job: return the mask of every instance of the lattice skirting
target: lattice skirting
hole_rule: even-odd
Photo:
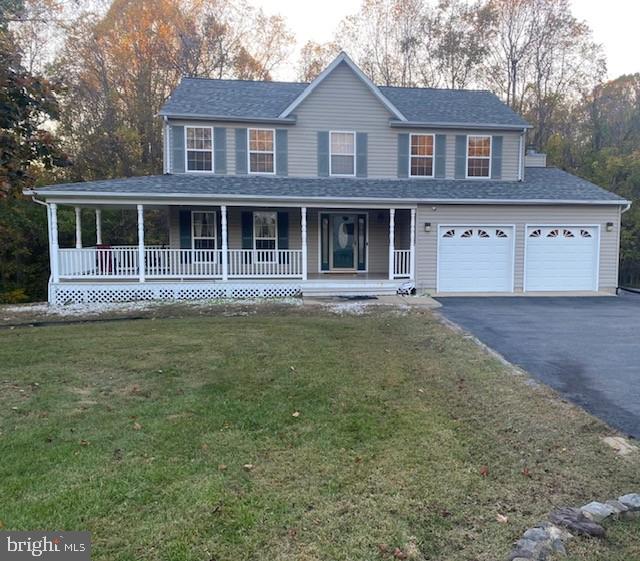
[[[205,300],[227,298],[241,299],[252,298],[275,298],[300,296],[302,292],[300,285],[293,283],[272,284],[266,283],[228,283],[224,284],[188,283],[130,283],[113,285],[60,283],[62,284],[51,284],[49,288],[49,304],[60,306],[70,304],[95,303],[111,303],[160,300],[169,301]]]

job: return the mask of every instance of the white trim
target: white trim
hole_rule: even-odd
[[[601,242],[601,224],[596,224],[574,223],[573,224],[565,223],[550,223],[546,224],[536,223],[526,223],[524,226],[523,275],[523,280],[522,287],[523,293],[530,292],[541,292],[539,291],[527,291],[527,260],[528,238],[528,232],[529,228],[566,228],[595,228],[597,233],[596,240],[596,247],[597,251],[596,256],[595,287],[596,293],[600,288],[600,264]],[[576,292],[567,289],[567,293]],[[619,281],[616,275],[616,284]],[[556,292],[555,290],[548,292]]]
[[[329,130],[329,176],[336,177],[356,177],[356,132],[347,130]],[[332,134],[349,134],[353,136],[353,154],[351,155],[353,158],[353,173],[347,174],[334,174],[332,171],[332,156],[334,155],[332,149]],[[350,156],[350,154],[335,153],[336,156]]]
[[[184,128],[184,156],[185,160],[184,164],[185,173],[206,174],[210,174],[215,173],[215,167],[214,126],[185,125]],[[209,129],[211,134],[211,149],[202,149],[188,148],[187,133],[187,129]],[[205,153],[210,152],[211,154],[211,170],[188,170],[188,151]]]
[[[525,133],[524,132],[519,135],[519,151],[518,174],[518,181],[523,181],[524,175],[524,164],[523,166],[524,160],[524,137]]]
[[[408,167],[409,165],[409,178],[435,178],[435,147],[436,137],[435,133],[409,133],[409,152],[408,156],[409,160]],[[431,175],[413,175],[411,172],[411,161],[413,157],[411,153],[412,139],[415,136],[432,136],[432,153],[431,157],[432,163],[432,171]],[[428,158],[429,156],[414,156],[420,158]]]
[[[493,223],[446,223],[438,224],[436,231],[437,237],[436,260],[436,293],[440,292],[440,269],[441,247],[441,239],[440,230],[444,228],[461,228],[466,227],[477,228],[481,227],[494,228],[512,228],[512,234],[511,281],[511,290],[505,293],[515,293],[516,252],[517,232],[517,224]]]
[[[416,278],[416,230],[417,208],[411,208],[410,211],[410,274],[410,280],[415,282]]]
[[[221,217],[222,255],[222,280],[227,281],[228,279],[228,271],[229,267],[228,256],[228,231],[227,208],[224,204],[220,206]]]
[[[478,179],[482,180],[491,179],[492,175],[492,167],[493,145],[493,136],[485,134],[474,134],[470,135],[466,135],[466,147],[465,170],[465,179],[477,180]],[[488,174],[487,176],[469,176],[468,172],[469,166],[468,167],[469,157],[469,138],[486,138],[489,137],[490,142],[489,146],[490,150],[488,158],[489,163]],[[474,155],[473,159],[488,159],[484,156],[479,157]]]
[[[203,249],[201,248],[195,248],[195,242],[196,238],[194,228],[195,228],[194,213],[205,214],[213,214],[214,218],[213,224],[214,226],[214,234],[213,238],[209,237],[197,236],[198,239],[214,239],[214,250],[218,250],[217,225],[217,210],[191,210],[191,249],[195,250],[198,249]]]
[[[318,86],[321,83],[343,62],[349,66],[356,75],[371,91],[380,102],[395,116],[401,121],[407,121],[406,117],[393,105],[389,99],[385,97],[379,89],[362,71],[343,50],[303,91],[279,116],[279,118],[285,118],[289,116],[295,108],[299,106]]]
[[[395,275],[394,276],[395,268],[395,208],[389,208],[389,230],[388,234],[389,238],[388,275],[389,280],[393,280]]]
[[[99,207],[95,209],[96,232],[96,244],[101,246],[102,242],[102,211]]]
[[[75,246],[78,250],[82,248],[82,236],[81,213],[81,208],[77,206],[75,208]]]
[[[306,281],[308,278],[308,259],[307,236],[307,207],[300,207],[301,219],[301,232],[302,266],[302,279]]]
[[[139,283],[145,283],[145,271],[146,267],[145,258],[144,235],[144,206],[138,203],[137,208],[138,241],[138,255]]]
[[[233,207],[233,201],[266,201],[279,203],[280,206],[297,206],[308,201],[318,201],[317,205],[306,205],[321,208],[329,204],[336,206],[346,204],[363,204],[376,205],[380,208],[388,209],[391,203],[396,208],[401,208],[401,205],[459,204],[466,205],[520,205],[533,206],[537,205],[622,206],[632,204],[627,200],[617,200],[523,199],[452,199],[428,198],[424,199],[410,198],[331,197],[311,196],[286,196],[211,194],[204,195],[195,193],[150,193],[109,192],[113,199],[133,199],[127,204],[132,205],[141,200],[145,204],[153,204],[155,199],[162,200],[172,198],[177,202],[164,204],[184,204],[183,199],[202,199],[201,203],[189,201],[189,204],[201,204],[211,206],[212,200],[216,200],[216,204],[227,204]],[[47,202],[71,205],[76,204],[90,204],[113,205],[124,204],[101,198],[105,195],[105,191],[62,191],[54,192],[26,190],[22,193],[30,196],[35,195],[44,196]],[[254,202],[255,206],[261,205],[270,206],[267,202]],[[289,205],[285,201],[292,201]]]
[[[272,128],[250,127],[246,129],[247,131],[247,171],[248,175],[276,175],[276,129]],[[271,131],[273,135],[273,151],[251,150],[250,145],[250,141],[251,131]],[[252,152],[256,154],[273,154],[273,172],[251,172],[251,159],[250,157]]]
[[[365,260],[365,268],[362,270],[357,269],[357,255],[356,258],[356,264],[355,273],[369,273],[369,251],[370,229],[370,221],[369,210],[360,210],[357,208],[349,208],[340,210],[332,209],[325,209],[321,207],[317,207],[318,222],[317,226],[318,238],[318,253],[317,273],[323,274],[335,273],[337,270],[332,270],[331,265],[332,261],[331,254],[331,247],[329,247],[329,270],[322,270],[322,231],[321,216],[324,214],[345,214],[366,215],[366,220]],[[331,244],[331,224],[329,224],[329,241]]]

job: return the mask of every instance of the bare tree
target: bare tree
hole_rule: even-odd
[[[302,48],[300,54],[297,66],[297,76],[300,81],[305,82],[310,82],[324,69],[339,52],[339,48],[334,42],[322,43],[317,43],[309,40]]]

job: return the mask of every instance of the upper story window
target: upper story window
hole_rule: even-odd
[[[413,177],[433,177],[434,135],[429,134],[410,134],[410,175]]]
[[[355,132],[330,132],[330,175],[334,175],[351,176],[355,175]]]
[[[271,174],[275,173],[275,131],[272,129],[248,129],[249,141],[249,149],[248,153],[249,161],[249,172],[259,174]]]
[[[213,129],[210,127],[185,127],[186,143],[185,141],[186,155],[186,170],[196,172],[213,172]]]
[[[488,178],[491,174],[491,136],[471,135],[467,137],[467,177],[472,178]]]

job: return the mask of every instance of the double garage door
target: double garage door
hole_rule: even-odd
[[[514,225],[443,225],[438,227],[438,292],[514,292],[516,245]],[[591,226],[526,226],[524,230],[524,291],[597,291],[598,257],[598,228]]]

